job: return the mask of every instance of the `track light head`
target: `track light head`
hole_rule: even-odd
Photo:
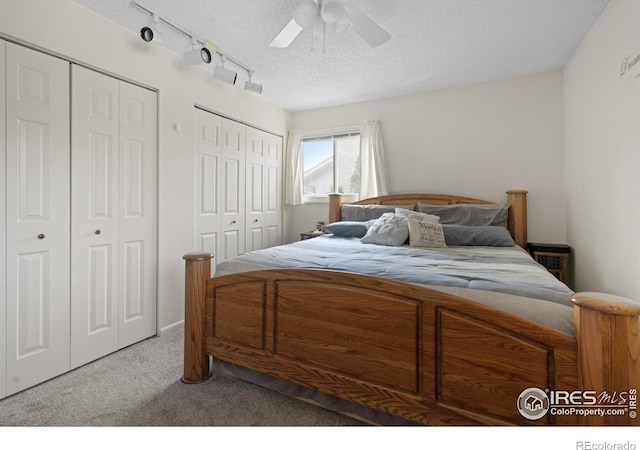
[[[234,85],[236,81],[237,77],[237,73],[229,69],[224,68],[221,64],[220,66],[216,66],[213,73],[214,77],[229,84]]]
[[[183,54],[183,59],[186,65],[192,65],[209,64],[212,60],[212,56],[210,51],[205,47],[199,47],[192,50],[188,51]]]
[[[159,16],[153,14],[153,23],[150,27],[144,26],[140,31],[140,35],[142,39],[146,42],[151,42],[155,44],[163,44],[164,40],[164,36],[158,30],[159,20],[160,22]]]
[[[249,80],[245,82],[245,90],[246,90],[257,93],[257,94],[261,94],[263,86],[260,84],[252,82],[252,77],[254,73],[251,69],[250,71],[248,71]]]
[[[261,84],[260,84],[249,81],[245,81],[245,90],[251,91],[261,95],[263,87]]]

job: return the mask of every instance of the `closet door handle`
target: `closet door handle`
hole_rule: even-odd
[[[98,235],[102,234],[101,233],[101,230],[97,229],[96,231],[95,229],[95,234]]]
[[[236,222],[234,219],[231,223],[231,224],[235,224]]]
[[[257,223],[258,221],[258,219],[254,219],[254,221],[252,222]]]
[[[37,239],[41,240],[45,238],[45,235],[43,234],[39,234],[37,237]]]

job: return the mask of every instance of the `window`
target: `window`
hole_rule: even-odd
[[[315,196],[325,196],[331,193],[358,194],[360,189],[360,136],[358,132],[345,134],[303,139],[302,144],[303,180],[303,195],[308,200]]]

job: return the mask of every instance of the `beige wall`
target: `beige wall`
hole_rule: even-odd
[[[640,0],[613,0],[573,56],[565,70],[566,150],[567,237],[574,250],[576,288],[580,290],[602,291],[640,299],[640,179],[638,175],[640,168],[640,62],[621,76],[622,60],[630,56],[632,60],[640,55]]]
[[[510,189],[525,189],[529,191],[529,240],[533,242],[564,243],[566,239],[564,185],[564,138],[563,73],[559,70],[544,73],[422,93],[309,111],[292,113],[292,127],[302,129],[322,129],[357,124],[364,119],[380,120],[390,173],[392,193],[424,192],[457,194],[501,202],[506,202],[505,192]],[[296,233],[313,228],[317,220],[327,220],[326,206],[322,205],[304,205],[292,208],[291,239],[299,238]]]
[[[134,33],[69,0],[0,0],[0,37],[29,44],[158,90],[159,110],[159,198],[158,324],[161,329],[182,321],[184,286],[183,254],[194,250],[193,235],[194,200],[193,191],[194,105],[198,104],[219,113],[285,136],[289,125],[289,114],[237,86],[233,87],[213,79],[210,69],[185,67],[180,56],[162,47],[146,44]]]

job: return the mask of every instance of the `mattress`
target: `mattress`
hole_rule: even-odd
[[[359,273],[426,285],[450,286],[504,293],[540,299],[566,305],[568,297],[574,292],[558,280],[519,246],[505,247],[476,247],[472,246],[431,249],[407,246],[389,246],[361,243],[358,238],[337,237],[330,234],[315,238],[247,253],[221,263],[217,265],[215,276],[268,268],[305,268],[326,269]]]

